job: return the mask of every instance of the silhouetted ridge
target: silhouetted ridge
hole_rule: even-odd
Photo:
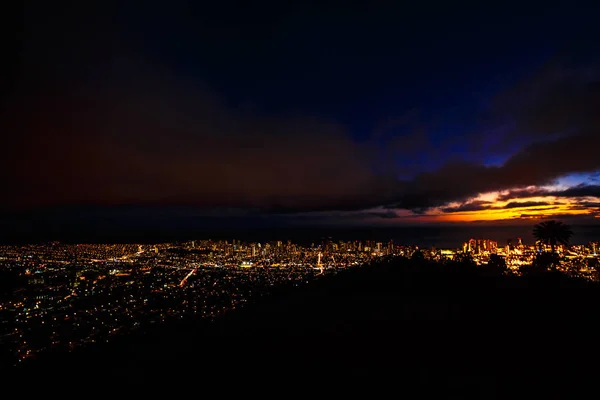
[[[333,377],[359,376],[366,380],[391,375],[408,385],[436,385],[439,389],[464,387],[483,392],[492,388],[533,387],[541,382],[556,390],[568,388],[572,379],[580,381],[593,378],[598,370],[597,363],[590,364],[585,361],[597,352],[595,344],[599,332],[596,315],[600,299],[599,284],[570,278],[555,272],[523,277],[509,276],[466,263],[438,264],[426,260],[383,259],[372,265],[348,270],[294,287],[282,288],[246,307],[233,311],[211,323],[187,320],[169,325],[105,346],[102,351],[90,351],[50,361],[54,369],[75,376],[89,377],[100,371],[106,377],[159,379],[165,383],[188,375],[212,380],[234,366],[246,376],[264,376],[267,365],[269,379],[307,373]],[[47,367],[48,363],[30,364],[31,370]]]

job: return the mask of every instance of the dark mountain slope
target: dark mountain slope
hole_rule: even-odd
[[[201,384],[249,378],[278,382],[288,381],[315,382],[315,377],[325,381],[340,378],[347,383],[357,378],[360,382],[385,380],[421,390],[433,389],[448,394],[470,392],[494,394],[532,388],[535,393],[565,391],[571,394],[598,378],[598,311],[600,292],[598,285],[553,274],[531,277],[516,277],[497,275],[469,265],[445,265],[400,259],[346,271],[310,282],[299,288],[287,288],[244,309],[232,312],[214,322],[188,321],[168,325],[100,347],[69,355],[38,360],[22,370],[29,374],[41,371],[48,377],[53,375],[95,381],[100,374],[105,382],[144,380],[167,385],[190,377]]]

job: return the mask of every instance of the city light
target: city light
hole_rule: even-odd
[[[0,299],[0,337],[18,363],[50,349],[68,351],[93,343],[110,341],[112,337],[152,325],[191,316],[212,320],[225,312],[238,308],[258,297],[269,294],[272,288],[284,285],[299,286],[309,281],[353,267],[366,265],[383,257],[412,257],[419,252],[426,259],[438,262],[469,259],[481,268],[502,258],[507,273],[521,275],[521,267],[531,265],[540,252],[551,252],[551,247],[540,243],[526,244],[519,238],[502,243],[484,238],[471,238],[458,249],[423,248],[397,245],[392,242],[358,241],[335,242],[328,238],[308,245],[301,245],[290,242],[248,243],[237,240],[231,242],[206,240],[146,245],[130,244],[70,244],[52,243],[42,245],[0,246],[0,272],[3,281],[12,283],[13,290]],[[560,260],[556,270],[584,279],[597,280],[597,241],[585,246],[556,246],[555,251]]]
[[[332,274],[342,269],[364,264],[381,255],[391,254],[393,247],[371,242],[334,243],[329,240],[304,247],[290,242],[254,243],[203,240],[186,242],[145,245],[135,244],[70,244],[52,243],[42,245],[0,246],[0,279],[11,284],[12,290],[0,299],[0,336],[17,363],[33,357],[40,352],[63,349],[69,351],[90,343],[105,342],[113,337],[151,325],[189,316],[211,319],[245,304],[255,297],[267,294],[274,286],[289,285],[298,286],[318,276]]]

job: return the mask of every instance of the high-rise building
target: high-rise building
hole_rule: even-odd
[[[476,252],[477,250],[477,241],[474,239],[470,239],[468,243],[468,252]]]
[[[489,239],[475,239],[471,238],[468,242],[464,242],[462,248],[463,252],[467,252],[476,254],[480,254],[484,252],[495,252],[497,249],[497,242]]]

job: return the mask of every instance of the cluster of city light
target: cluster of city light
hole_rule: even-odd
[[[74,245],[51,243],[43,245],[9,246],[0,247],[0,271],[15,280],[14,292],[0,300],[0,336],[6,348],[10,348],[16,360],[24,360],[42,351],[60,348],[69,350],[92,343],[107,341],[113,336],[172,319],[193,315],[204,318],[212,318],[246,303],[256,295],[265,294],[274,286],[284,284],[298,285],[318,276],[366,263],[374,258],[393,252],[393,245],[373,242],[333,242],[329,239],[309,246],[301,246],[290,242],[250,243],[205,240],[151,245],[126,244],[121,245],[86,244]]]
[[[550,245],[539,242],[532,244],[524,244],[521,238],[517,238],[515,242],[508,240],[506,244],[500,245],[496,241],[485,239],[471,239],[463,244],[462,253],[471,255],[477,265],[487,265],[492,255],[500,256],[504,261],[508,269],[520,275],[520,267],[531,265],[537,256],[544,252],[555,252],[560,261],[557,269],[570,275],[591,280],[598,280],[597,266],[591,269],[590,265],[598,265],[599,253],[598,255],[599,246],[598,242],[591,242],[587,245],[574,245],[570,246],[558,245],[553,249]]]

